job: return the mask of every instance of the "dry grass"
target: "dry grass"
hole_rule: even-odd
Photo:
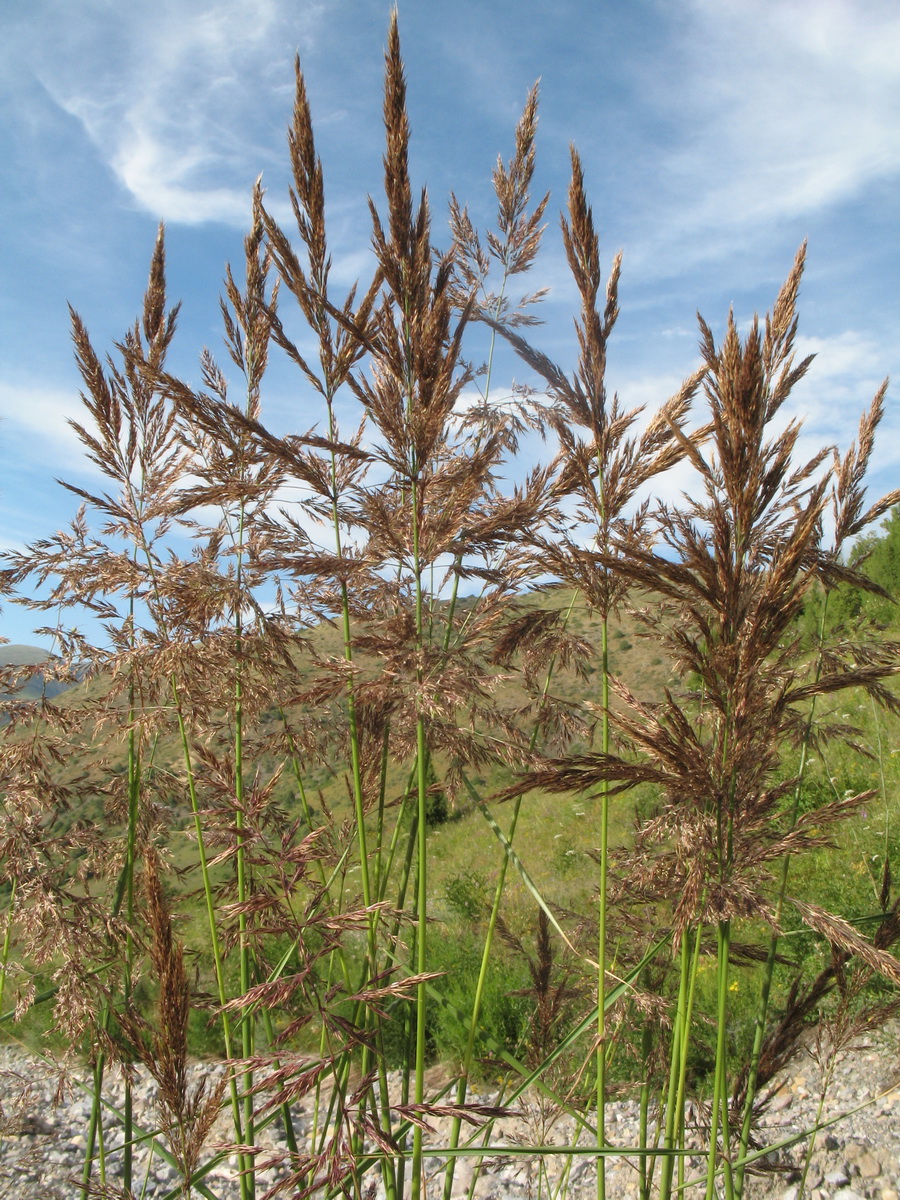
[[[453,197],[450,248],[435,244],[429,199],[411,186],[405,77],[395,16],[385,64],[385,211],[372,201],[372,279],[336,296],[330,276],[323,174],[300,64],[289,143],[293,229],[281,229],[256,188],[241,278],[228,267],[222,304],[229,373],[204,351],[199,389],[166,370],[179,309],[168,306],[161,230],[140,317],[105,359],[75,312],[71,322],[86,414],[74,428],[107,490],[70,489],[82,505],[69,528],[7,559],[1,586],[37,610],[54,613],[59,677],[94,680],[65,699],[12,700],[1,752],[5,822],[0,851],[10,898],[2,974],[7,1004],[53,1003],[54,1024],[94,1066],[95,1092],[81,1193],[139,1195],[143,1182],[127,1149],[118,1175],[98,1152],[106,1063],[143,1061],[159,1083],[159,1128],[188,1196],[211,1157],[210,1134],[221,1108],[230,1112],[242,1200],[258,1195],[259,1134],[277,1114],[287,1137],[273,1194],[369,1196],[379,1179],[389,1200],[422,1196],[428,1118],[451,1120],[447,1150],[463,1147],[467,1122],[487,1144],[504,1104],[528,1104],[543,1138],[580,1098],[579,1122],[600,1149],[609,1143],[603,1119],[617,1056],[638,1045],[644,1122],[656,1111],[662,1133],[641,1174],[642,1196],[670,1196],[681,1177],[694,1044],[715,1029],[706,1113],[707,1194],[742,1195],[760,1094],[823,1002],[834,1000],[835,1039],[895,1010],[867,998],[875,978],[897,985],[897,910],[886,870],[873,937],[789,888],[790,859],[815,854],[872,793],[862,792],[801,813],[799,798],[822,699],[858,687],[892,711],[898,647],[888,642],[808,645],[797,620],[814,589],[867,581],[843,561],[846,543],[898,502],[899,492],[866,506],[863,483],[885,397],[879,391],[849,452],[796,461],[798,426],[779,427],[778,412],[811,363],[793,358],[803,249],[769,315],[742,337],[732,315],[721,345],[701,321],[702,368],[647,418],[624,410],[606,383],[607,346],[617,320],[620,257],[605,279],[580,159],[574,150],[562,241],[580,298],[573,370],[556,365],[530,341],[539,289],[511,302],[508,282],[537,263],[548,198],[532,201],[538,92],[528,95],[511,160],[496,168],[497,228],[479,232]],[[484,940],[477,983],[457,1019],[468,1032],[454,1079],[436,1091],[427,1075],[430,1029],[457,997],[440,971],[444,835],[432,826],[442,803],[470,811],[471,863],[488,881],[473,928]],[[487,976],[507,949],[527,965],[529,1022],[522,1045],[479,1042]],[[769,1007],[779,939],[789,911],[832,948],[831,968],[792,987],[783,1013]],[[276,348],[290,360],[322,413],[310,431],[280,436],[265,425],[265,371]],[[728,1059],[729,971],[756,963],[759,1032],[747,1071]],[[191,1087],[187,1072],[190,1019],[197,1011],[216,1020],[230,1073],[220,1090]],[[497,401],[491,391],[493,337],[505,337],[540,380],[549,404]],[[551,459],[507,494],[499,487],[523,428],[540,427],[556,445]],[[652,481],[682,459],[695,471],[694,502],[640,504]],[[516,1082],[497,1106],[469,1103],[468,1085],[486,1051]],[[701,962],[716,962],[712,1011],[694,1005]],[[93,646],[73,626],[84,611],[103,621],[105,643]],[[477,379],[483,401],[460,415],[460,396]],[[53,976],[47,996],[34,996],[37,971]],[[549,572],[556,586],[536,597],[528,588]],[[834,504],[836,536],[823,539],[827,505]],[[439,1187],[454,1195],[453,1154]],[[337,413],[355,405],[358,419],[342,429]],[[126,1142],[139,1134],[126,1101]]]

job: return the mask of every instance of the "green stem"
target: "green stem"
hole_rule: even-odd
[[[224,1006],[227,1002],[222,948],[217,925],[214,898],[199,804],[187,726],[176,677],[172,676],[171,685],[179,732],[182,753],[186,768],[188,792],[198,850],[198,856],[203,886],[203,891],[213,957],[217,991],[220,1006],[223,1037],[227,1059],[235,1058],[230,1015]],[[229,1074],[230,1097],[236,1136],[243,1145],[242,1114],[236,1078],[232,1069]],[[244,1156],[238,1156],[242,1171],[245,1165]]]
[[[609,782],[603,779],[600,789],[600,863],[598,925],[598,963],[597,976],[598,988],[596,1074],[595,1078],[596,1106],[597,1150],[603,1150],[606,1145],[605,1117],[606,1097],[606,965],[608,868]],[[603,756],[609,755],[610,743],[609,706],[610,694],[609,627],[610,604],[608,568],[603,567],[605,585],[601,618],[601,745]],[[604,455],[598,440],[596,451],[597,484],[596,493],[599,521],[597,540],[602,550],[610,551],[610,530],[605,491]],[[599,1153],[597,1161],[597,1200],[606,1200],[606,1156]]]
[[[771,933],[758,1004],[742,1118],[738,1157],[744,1161],[748,1153],[760,1060],[765,1037],[766,1023],[777,956],[778,934]],[[800,749],[800,757],[789,827],[794,828],[799,817],[803,786],[809,759],[809,752],[816,709],[817,697],[813,695]],[[814,678],[817,683],[824,667],[822,656],[830,591],[825,591],[816,637],[816,662]],[[791,856],[789,851],[782,859],[777,897],[774,912],[775,925],[780,923],[788,884]],[[735,1174],[735,1193],[739,1200],[743,1195],[746,1166],[741,1160]]]
[[[471,1073],[482,1002],[487,979],[499,910],[505,890],[505,881],[509,860],[508,854],[504,853],[501,861],[494,893],[475,991],[471,1008],[466,1047],[461,1074],[457,1087],[456,1104],[461,1105],[465,1102],[469,1077]],[[456,1160],[452,1155],[447,1164],[442,1200],[450,1200]],[[514,840],[522,802],[522,796],[516,798],[507,838],[511,846]],[[546,702],[556,667],[555,659],[549,664],[541,695],[541,703]],[[453,1117],[449,1144],[452,1149],[458,1147],[461,1128],[461,1118]],[[568,624],[579,594],[577,589],[571,597],[563,622],[564,627]],[[537,722],[532,731],[529,743],[529,750],[533,751],[537,741],[538,729]]]
[[[124,994],[126,1010],[131,1002],[133,959],[134,951],[132,929],[134,914],[134,878],[136,862],[136,847],[139,811],[140,783],[140,761],[134,728],[135,710],[135,689],[133,678],[129,685],[128,777],[129,795],[128,830],[125,868],[127,875],[127,918],[126,965],[124,983]],[[133,1101],[130,1075],[126,1071],[124,1082],[124,1124],[123,1187],[127,1193],[131,1191],[133,1178]]]
[[[126,1009],[130,1002],[132,983],[134,948],[132,930],[134,915],[134,885],[140,784],[139,773],[139,760],[134,729],[135,711],[135,686],[133,675],[129,683],[129,729],[127,746],[128,818],[125,861],[119,877],[113,899],[112,919],[119,915],[124,901],[126,908],[127,926],[125,966],[123,992]],[[105,1156],[103,1143],[101,1110],[103,1078],[105,1071],[105,1055],[100,1053],[95,1064],[92,1104],[82,1176],[82,1192],[86,1196],[92,1170],[95,1146],[99,1137],[101,1183],[105,1183]],[[131,1083],[126,1073],[124,1103],[123,1186],[131,1189],[133,1166],[133,1120]],[[110,1009],[105,1007],[101,1026],[108,1032],[111,1020]],[[130,599],[130,618],[133,623],[134,601],[133,595]]]
[[[416,742],[417,761],[416,766],[416,938],[415,959],[417,975],[425,972],[427,963],[427,743],[424,717],[421,710],[421,702],[417,697]],[[420,523],[422,519],[421,472],[423,464],[419,462],[415,449],[411,449],[409,467],[412,537],[412,558],[415,610],[416,683],[420,691],[424,682],[422,655],[424,644],[424,610],[423,563],[421,558]],[[424,1103],[427,1000],[426,984],[420,981],[416,988],[415,1023],[414,1099],[416,1104]],[[414,1128],[411,1164],[411,1200],[419,1200],[423,1186],[423,1131],[418,1125]],[[411,420],[414,404],[414,387],[412,331],[405,305],[404,344],[406,362],[405,379],[407,418]]]
[[[649,1134],[649,1110],[651,1089],[648,1065],[653,1047],[653,1033],[649,1019],[645,1017],[642,1028],[641,1059],[643,1067],[643,1077],[641,1083],[639,1107],[639,1146],[647,1147]],[[649,1160],[643,1155],[639,1162],[639,1200],[649,1200],[652,1178],[648,1170]]]
[[[600,862],[598,936],[598,998],[596,1076],[596,1112],[597,1146],[601,1151],[607,1145],[605,1120],[607,1055],[606,1050],[606,986],[608,890],[609,783],[603,779],[600,792]],[[604,611],[601,621],[601,743],[603,756],[609,755],[610,746],[609,702],[610,698],[609,650],[609,632],[608,613]],[[597,1200],[606,1200],[606,1156],[598,1156],[597,1171]]]
[[[687,929],[681,938],[679,986],[672,1027],[670,1047],[668,1092],[665,1107],[665,1128],[663,1150],[670,1151],[676,1147],[679,1124],[678,1099],[681,1094],[681,1083],[684,1076],[684,1060],[687,1043],[684,1031],[689,1020],[688,999],[690,992],[690,965],[692,957],[692,933]],[[669,1153],[663,1159],[659,1192],[661,1200],[668,1200],[671,1194],[674,1157]],[[648,1166],[649,1181],[652,1179],[656,1159],[650,1158]],[[700,934],[699,928],[693,935],[699,946]]]
[[[235,649],[234,720],[236,865],[238,900],[242,908],[238,915],[240,988],[245,996],[252,984],[252,970],[247,915],[244,909],[250,891],[246,859],[243,769],[243,630],[241,610],[242,600],[245,506],[242,498],[240,503],[237,538],[237,554],[235,574],[235,592],[236,596],[234,616]],[[253,1074],[246,1070],[242,1076],[243,1099],[243,1134],[247,1144],[254,1144],[254,1123]],[[246,1061],[254,1055],[254,1021],[246,1011],[241,1010],[241,1035],[242,1055]],[[246,1155],[240,1182],[242,1200],[252,1200],[255,1195],[255,1161]]]
[[[99,1128],[101,1123],[101,1097],[105,1065],[105,1054],[99,1053],[95,1062],[93,1075],[92,1104],[87,1134],[84,1163],[82,1171],[81,1190],[82,1196],[86,1199],[89,1193],[90,1183]],[[104,1026],[108,1025],[109,1012],[107,1008],[105,1013]]]
[[[11,944],[13,917],[15,905],[17,880],[15,875],[12,879],[2,953],[2,959],[0,959],[0,1013],[3,1013],[3,1004]]]
[[[826,1101],[833,1077],[835,1064],[835,1058],[833,1054],[829,1059],[823,1075],[814,1126],[807,1143],[800,1181],[797,1186],[797,1200],[803,1200],[808,1175],[818,1135],[818,1127],[821,1125]]]
[[[733,1186],[729,1127],[727,1073],[728,961],[730,941],[730,921],[724,920],[718,923],[717,1018],[717,1035],[715,1069],[707,1174],[706,1200],[714,1200],[717,1166],[719,1131],[721,1132],[725,1190],[726,1200],[733,1200]]]
[[[373,895],[362,774],[363,769],[360,748],[360,732],[357,718],[355,689],[351,671],[348,677],[346,696],[348,726],[350,745],[353,802],[364,905],[367,911],[365,972],[371,980],[378,975],[377,935],[378,911],[372,911]],[[353,663],[352,629],[349,593],[346,580],[340,581],[342,638],[345,662]],[[336,452],[331,450],[332,521],[337,558],[343,558],[340,515],[338,505]],[[390,1128],[390,1115],[386,1073],[383,1057],[379,1056],[378,1068],[381,1095],[382,1121]],[[397,1195],[395,1165],[389,1161],[382,1167],[387,1200],[394,1200]],[[333,406],[334,394],[329,384],[326,388],[329,436],[334,441],[335,425]],[[364,1076],[370,1069],[371,1051],[367,1043],[363,1046],[361,1070]],[[382,846],[380,836],[376,848],[376,871],[380,866]],[[363,1015],[368,1028],[372,1026],[372,1014],[367,1008]]]
[[[416,972],[422,975],[427,969],[427,782],[426,767],[426,740],[424,719],[420,714],[417,720],[417,752],[418,760],[417,783],[417,875]],[[415,1104],[424,1103],[426,1029],[426,987],[424,982],[419,982],[416,991],[415,1090]],[[418,1200],[422,1182],[422,1129],[416,1125],[413,1135],[413,1153],[411,1166],[412,1199]],[[421,591],[417,596],[418,618],[421,622]],[[417,582],[421,589],[421,578],[417,575]]]
[[[480,1012],[490,963],[490,951],[495,933],[500,904],[505,890],[505,878],[509,860],[505,853],[501,863],[489,918],[484,950],[482,955],[478,977],[471,1007],[467,1042],[461,1075],[457,1085],[456,1104],[462,1105],[466,1098],[468,1081],[472,1066]],[[450,1200],[456,1159],[452,1156],[447,1163],[443,1193],[443,1200]],[[514,840],[523,798],[516,797],[508,835],[510,844]],[[449,1142],[451,1148],[458,1147],[461,1130],[461,1118],[453,1117]]]
[[[694,941],[693,954],[690,970],[690,979],[685,1018],[682,1030],[682,1044],[680,1052],[680,1072],[676,1102],[676,1111],[678,1124],[676,1146],[680,1149],[684,1149],[684,1135],[685,1101],[687,1086],[687,1069],[695,999],[701,943],[700,931],[698,928]],[[678,1185],[680,1193],[683,1194],[685,1165],[684,1155],[678,1157]]]

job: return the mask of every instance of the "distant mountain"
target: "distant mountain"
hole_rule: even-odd
[[[44,648],[22,644],[0,643],[0,665],[15,665],[40,664],[53,657],[52,653]]]
[[[36,669],[29,679],[23,684],[17,693],[19,699],[39,699],[42,695],[51,698],[65,690],[69,685],[52,680],[47,681],[41,671],[37,669],[54,656],[45,649],[23,644],[0,644],[0,666],[26,666],[33,665]],[[0,699],[7,699],[7,696],[0,696]]]

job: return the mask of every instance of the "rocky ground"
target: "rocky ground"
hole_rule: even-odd
[[[828,1064],[834,1070],[823,1118],[856,1109],[851,1115],[819,1133],[806,1180],[806,1195],[812,1200],[900,1200],[900,1075],[896,1030],[892,1037],[871,1038]],[[64,1200],[81,1195],[77,1183],[83,1162],[90,1100],[75,1071],[58,1098],[59,1073],[14,1047],[0,1045],[0,1198],[19,1200]],[[590,1155],[539,1159],[495,1156],[476,1183],[475,1200],[530,1200],[535,1196],[585,1200],[596,1195],[595,1167]],[[815,1123],[821,1091],[822,1068],[812,1053],[803,1057],[781,1081],[765,1113],[760,1131],[770,1145],[796,1135]],[[571,1145],[574,1128],[570,1119],[526,1103],[518,1120],[507,1120],[494,1136],[494,1142]],[[769,1166],[779,1169],[753,1181],[750,1191],[755,1200],[797,1200],[806,1143],[771,1154]],[[179,1195],[176,1171],[146,1145],[137,1152],[135,1194],[153,1200]],[[637,1103],[625,1101],[612,1104],[608,1116],[609,1140],[624,1147],[637,1141]],[[608,1196],[613,1200],[638,1197],[638,1175],[634,1161],[612,1160],[608,1168]],[[237,1198],[236,1160],[226,1156],[207,1176],[208,1191],[220,1200]],[[114,1118],[109,1118],[104,1141],[108,1181],[116,1185],[122,1139]],[[141,1076],[135,1091],[135,1115],[140,1123],[153,1121],[155,1084]],[[453,1195],[466,1196],[472,1176],[471,1159],[459,1161]],[[425,1162],[434,1179],[428,1195],[440,1196],[443,1161],[434,1155]],[[277,1170],[272,1167],[259,1175],[258,1197],[277,1181]],[[284,1148],[278,1133],[270,1129],[259,1140],[278,1150]],[[209,1145],[228,1139],[224,1123],[213,1131]],[[687,1180],[703,1172],[699,1160],[687,1163]],[[101,1196],[123,1197],[120,1187],[113,1186]],[[122,1100],[114,1084],[109,1097],[114,1106]],[[446,1135],[445,1129],[437,1129],[436,1140]]]

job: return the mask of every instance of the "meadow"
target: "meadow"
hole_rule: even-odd
[[[700,367],[653,412],[625,411],[606,381],[606,352],[618,315],[619,257],[606,274],[576,150],[562,227],[566,258],[580,298],[573,363],[561,367],[540,350],[539,286],[520,296],[520,277],[538,270],[548,200],[532,196],[538,92],[531,92],[516,131],[514,155],[495,169],[496,226],[480,231],[451,197],[449,246],[436,242],[428,198],[412,193],[404,73],[395,18],[385,54],[385,198],[371,203],[373,275],[345,294],[332,287],[322,172],[300,65],[289,142],[293,227],[282,229],[257,188],[241,271],[226,270],[222,315],[229,362],[203,351],[199,388],[167,370],[179,312],[166,295],[164,233],[160,229],[140,316],[105,356],[77,313],[71,319],[85,411],[75,431],[106,485],[95,493],[67,484],[78,507],[70,527],[4,559],[3,599],[42,611],[57,654],[43,696],[15,693],[28,664],[7,667],[3,763],[1,1022],[7,1036],[71,1048],[94,1072],[80,1195],[141,1196],[134,1146],[150,1136],[180,1177],[170,1196],[216,1195],[206,1177],[233,1152],[242,1200],[258,1197],[259,1133],[276,1120],[286,1133],[282,1180],[264,1195],[459,1196],[456,1162],[491,1155],[494,1124],[534,1093],[589,1136],[602,1200],[609,1154],[634,1158],[642,1200],[683,1191],[740,1198],[767,1149],[759,1127],[768,1085],[814,1026],[835,1051],[897,1014],[899,911],[894,885],[895,611],[900,490],[872,501],[864,487],[887,385],[862,412],[855,444],[799,457],[799,425],[781,418],[792,389],[815,364],[794,356],[803,247],[767,315],[742,332],[730,314],[721,340],[700,320]],[[277,434],[266,424],[266,367],[275,353],[294,364],[305,433]],[[158,1126],[137,1125],[129,1098],[112,1114],[103,1100],[109,1071],[141,1062],[158,1083]],[[623,1094],[640,1100],[641,1144],[617,1146],[605,1110]],[[535,383],[510,395],[495,380],[497,339],[514,349]],[[546,438],[546,460],[510,488],[519,439],[538,429]],[[227,1060],[222,1087],[192,1084],[186,1067],[194,1054]],[[657,484],[674,467],[691,469],[690,498],[659,502]],[[210,1138],[222,1110],[234,1130],[230,1152]],[[102,1139],[112,1124],[125,1134],[113,1168]],[[426,1144],[430,1120],[450,1121],[444,1145]],[[702,1147],[702,1176],[686,1175],[686,1149]],[[543,1160],[572,1148],[537,1144],[524,1148]],[[78,631],[86,612],[103,637]],[[299,1132],[298,1106],[316,1114]]]

